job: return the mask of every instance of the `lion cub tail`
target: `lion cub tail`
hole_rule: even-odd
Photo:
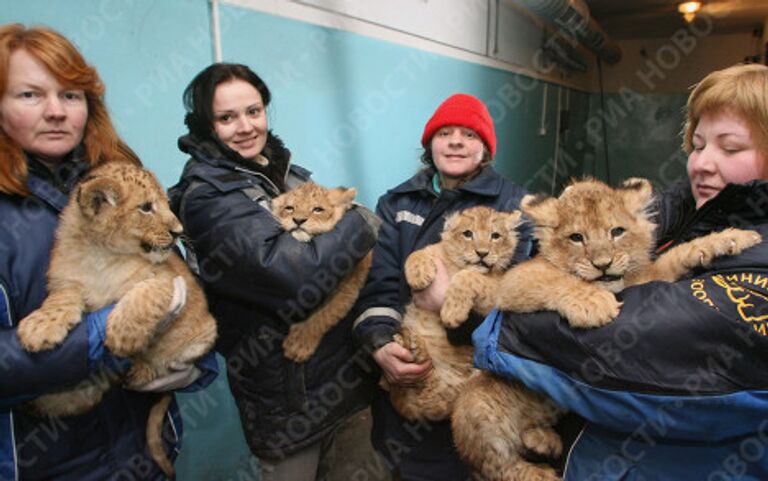
[[[175,480],[175,472],[172,464],[168,458],[163,447],[162,436],[162,431],[163,421],[168,408],[173,398],[173,394],[167,393],[162,395],[159,399],[152,407],[149,414],[146,433],[148,448],[152,458],[170,480]]]

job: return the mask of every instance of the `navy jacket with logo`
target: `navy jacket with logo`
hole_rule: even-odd
[[[527,315],[493,312],[474,334],[476,363],[484,369],[521,380],[532,389],[543,392],[563,406],[583,416],[588,421],[569,454],[565,474],[565,481],[698,481],[713,480],[756,481],[768,478],[768,241],[738,255],[716,259],[709,267],[694,270],[684,279],[674,283],[654,282],[626,289],[619,295],[624,303],[620,315],[611,323],[595,330],[576,330],[552,312]],[[680,186],[663,196],[660,203],[660,245],[675,244],[731,226],[756,230],[768,239],[768,183],[755,181],[745,185],[730,185],[696,211],[689,186]]]
[[[0,194],[0,481],[49,479],[87,481],[127,479],[160,480],[165,478],[146,450],[146,423],[149,410],[156,399],[155,395],[114,388],[106,393],[101,403],[84,415],[55,419],[43,419],[28,415],[20,405],[36,396],[75,384],[88,376],[105,363],[117,370],[126,366],[110,355],[103,345],[106,318],[109,308],[87,315],[58,348],[38,354],[28,354],[19,345],[14,326],[28,314],[40,306],[46,295],[46,273],[59,213],[68,200],[65,193],[71,189],[87,166],[77,162],[65,161],[57,167],[57,176],[46,175],[46,170],[31,160],[28,185],[32,195],[25,197]],[[179,449],[181,435],[181,420],[174,401],[166,419],[165,440]],[[212,382],[217,370],[214,356],[210,355],[198,364],[205,374],[186,391],[198,389]]]
[[[424,169],[407,181],[386,193],[378,202],[377,211],[383,222],[374,252],[373,262],[367,283],[360,295],[355,326],[355,336],[368,350],[374,350],[391,341],[393,334],[399,329],[403,308],[410,300],[410,290],[404,278],[403,269],[406,258],[414,251],[439,241],[445,218],[448,214],[482,204],[501,211],[511,211],[519,208],[520,201],[525,193],[523,189],[499,174],[491,167],[487,167],[473,179],[454,190],[444,190],[438,194],[433,187],[434,168]],[[374,445],[400,473],[403,478],[415,481],[430,480],[451,481],[468,479],[468,468],[460,460],[452,445],[449,422],[427,423],[409,423],[397,414],[390,402],[387,394],[382,392],[373,402],[374,423],[372,437]],[[524,228],[519,234],[520,238],[516,258],[527,258],[530,248],[530,232]]]

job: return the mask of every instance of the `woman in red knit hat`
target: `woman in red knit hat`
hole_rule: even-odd
[[[479,205],[484,205],[502,211],[516,210],[524,193],[523,189],[496,172],[491,164],[496,151],[496,138],[492,118],[482,101],[471,95],[458,93],[445,100],[426,123],[421,142],[424,149],[421,159],[426,167],[410,179],[389,191],[378,200],[377,213],[383,221],[368,282],[360,295],[358,315],[354,328],[357,339],[370,350],[390,384],[419,384],[431,374],[431,363],[416,364],[410,351],[393,342],[393,336],[399,329],[403,308],[412,298],[420,308],[439,312],[449,282],[444,267],[440,266],[436,280],[427,289],[411,293],[402,274],[405,260],[411,252],[439,241],[445,217],[453,212]],[[411,424],[394,410],[386,393],[381,392],[372,403],[374,424],[371,438],[375,447],[387,460],[397,480],[465,481],[470,477],[468,468],[459,458],[452,444],[449,420]],[[528,257],[530,240],[528,232],[521,232],[516,259]],[[468,322],[457,332],[448,333],[452,342],[470,344]]]

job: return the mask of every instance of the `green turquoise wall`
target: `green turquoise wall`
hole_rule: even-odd
[[[658,189],[662,189],[674,182],[685,178],[687,157],[682,150],[682,131],[688,92],[674,93],[634,93],[626,91],[622,93],[608,93],[601,99],[599,94],[591,94],[589,100],[590,115],[585,128],[585,133],[589,149],[584,158],[584,172],[615,183],[629,177],[645,177],[650,179]],[[603,131],[607,134],[607,150],[604,143]]]

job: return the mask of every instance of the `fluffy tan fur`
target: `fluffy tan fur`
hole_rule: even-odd
[[[308,182],[273,199],[272,210],[284,229],[300,242],[307,242],[317,235],[331,231],[347,210],[351,208],[356,192],[354,188],[340,188],[328,189],[313,183]],[[313,355],[325,334],[343,319],[355,303],[364,284],[371,266],[372,252],[369,252],[340,283],[328,300],[307,319],[292,325],[283,343],[284,355],[295,362],[304,362]]]
[[[650,258],[655,226],[649,219],[647,210],[652,198],[651,184],[645,179],[629,179],[619,188],[613,189],[596,180],[589,179],[571,184],[558,198],[523,198],[522,211],[533,221],[540,244],[540,256],[510,269],[496,286],[488,286],[486,279],[471,275],[463,279],[464,285],[449,289],[453,304],[447,314],[448,322],[456,325],[471,308],[486,314],[494,304],[505,310],[524,312],[555,310],[568,319],[572,326],[584,328],[600,326],[612,320],[619,312],[620,304],[613,294],[628,286],[655,280],[674,281],[694,267],[708,264],[715,256],[735,254],[760,242],[760,235],[752,231],[731,229],[701,237],[671,249],[652,262]],[[452,420],[453,435],[458,451],[488,481],[554,481],[560,479],[550,467],[530,463],[521,457],[521,453],[532,452],[542,455],[557,456],[562,449],[557,435],[551,428],[560,411],[551,401],[528,391],[519,383],[485,373],[460,393]],[[482,289],[475,287],[481,281],[487,283]]]
[[[451,277],[463,270],[471,271],[481,277],[499,278],[512,260],[517,243],[516,227],[520,219],[520,212],[504,213],[485,207],[476,207],[453,214],[446,220],[441,241],[411,254],[405,262],[406,280],[413,289],[420,290],[430,286],[436,275],[435,257],[441,259]],[[418,362],[431,358],[434,369],[424,383],[417,386],[390,386],[390,397],[394,407],[406,418],[412,420],[428,419],[433,420],[445,419],[450,416],[458,390],[476,371],[472,366],[473,350],[471,346],[455,346],[448,341],[447,334],[438,314],[421,309],[410,303],[406,308],[400,335],[395,338],[396,342],[411,350]]]
[[[35,352],[56,347],[81,319],[83,313],[117,303],[108,317],[105,344],[117,356],[132,357],[133,363],[125,380],[127,386],[138,386],[171,372],[174,368],[194,362],[212,348],[216,337],[216,323],[209,313],[205,296],[183,261],[172,252],[175,240],[182,232],[182,226],[170,210],[165,192],[152,173],[130,164],[113,162],[94,169],[77,187],[62,214],[48,272],[48,296],[41,307],[20,322],[17,331],[20,342],[27,351]],[[108,376],[86,379],[71,390],[42,396],[32,402],[32,408],[39,413],[52,416],[68,416],[83,413],[97,404],[106,390],[119,379]],[[160,434],[163,417],[171,395],[167,393],[152,409],[148,423],[148,441],[152,455],[167,475],[173,476],[173,467],[164,455]],[[178,316],[165,326],[174,291],[174,279],[177,275],[184,278],[187,290],[186,302]]]

